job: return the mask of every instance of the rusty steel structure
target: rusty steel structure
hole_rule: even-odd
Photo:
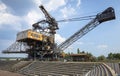
[[[3,50],[3,53],[26,53],[28,54],[28,58],[31,59],[53,59],[51,60],[56,59],[62,57],[61,55],[62,51],[63,51],[72,44],[82,37],[90,31],[92,30],[100,24],[107,21],[115,19],[115,13],[113,8],[111,7],[108,8],[102,12],[97,14],[98,15],[93,16],[89,16],[86,18],[85,17],[80,18],[80,21],[82,18],[84,19],[92,18],[92,20],[86,25],[79,30],[66,40],[64,42],[57,46],[54,40],[56,32],[59,28],[58,26],[58,22],[70,21],[74,21],[78,20],[78,18],[76,18],[65,20],[57,21],[51,16],[50,15],[45,9],[42,5],[39,7],[44,14],[46,19],[33,24],[33,29],[29,29],[18,33],[17,35],[16,42],[14,43],[9,47],[5,50]]]

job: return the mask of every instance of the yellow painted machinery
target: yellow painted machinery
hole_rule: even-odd
[[[53,43],[53,37],[45,35],[41,33],[34,31],[30,29],[28,30],[26,30],[18,33],[17,35],[17,39],[16,39],[19,43],[19,41],[23,42],[27,42],[31,40],[32,41],[42,42],[46,42],[50,41],[50,43]]]

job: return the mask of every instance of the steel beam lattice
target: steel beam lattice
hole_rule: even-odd
[[[97,20],[98,19],[95,19],[93,20],[81,29],[79,30],[70,37],[65,41],[58,46],[58,49],[64,50],[72,44],[83,36],[96,27],[99,23]]]
[[[16,42],[18,41],[15,42],[5,50],[3,50],[3,53],[26,53],[26,51],[29,47],[26,43],[22,42]]]
[[[57,50],[59,51],[63,51],[64,50],[76,41],[82,37],[90,31],[94,29],[96,27],[101,23],[107,21],[115,19],[115,15],[114,10],[112,7],[110,7],[108,8],[102,12],[97,14],[95,18],[82,28],[75,33],[65,41],[59,45],[58,46]]]

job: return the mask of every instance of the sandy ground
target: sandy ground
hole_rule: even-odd
[[[20,74],[19,74],[6,71],[4,71],[0,70],[0,76],[25,76]]]

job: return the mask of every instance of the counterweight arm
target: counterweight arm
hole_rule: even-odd
[[[50,29],[56,30],[57,28],[58,30],[58,25],[56,20],[52,17],[51,17],[44,7],[42,5],[40,6],[39,7],[44,14],[46,18],[46,20],[50,25]]]
[[[51,18],[52,18],[42,5],[38,7],[41,9],[45,16],[47,20],[51,20]]]

